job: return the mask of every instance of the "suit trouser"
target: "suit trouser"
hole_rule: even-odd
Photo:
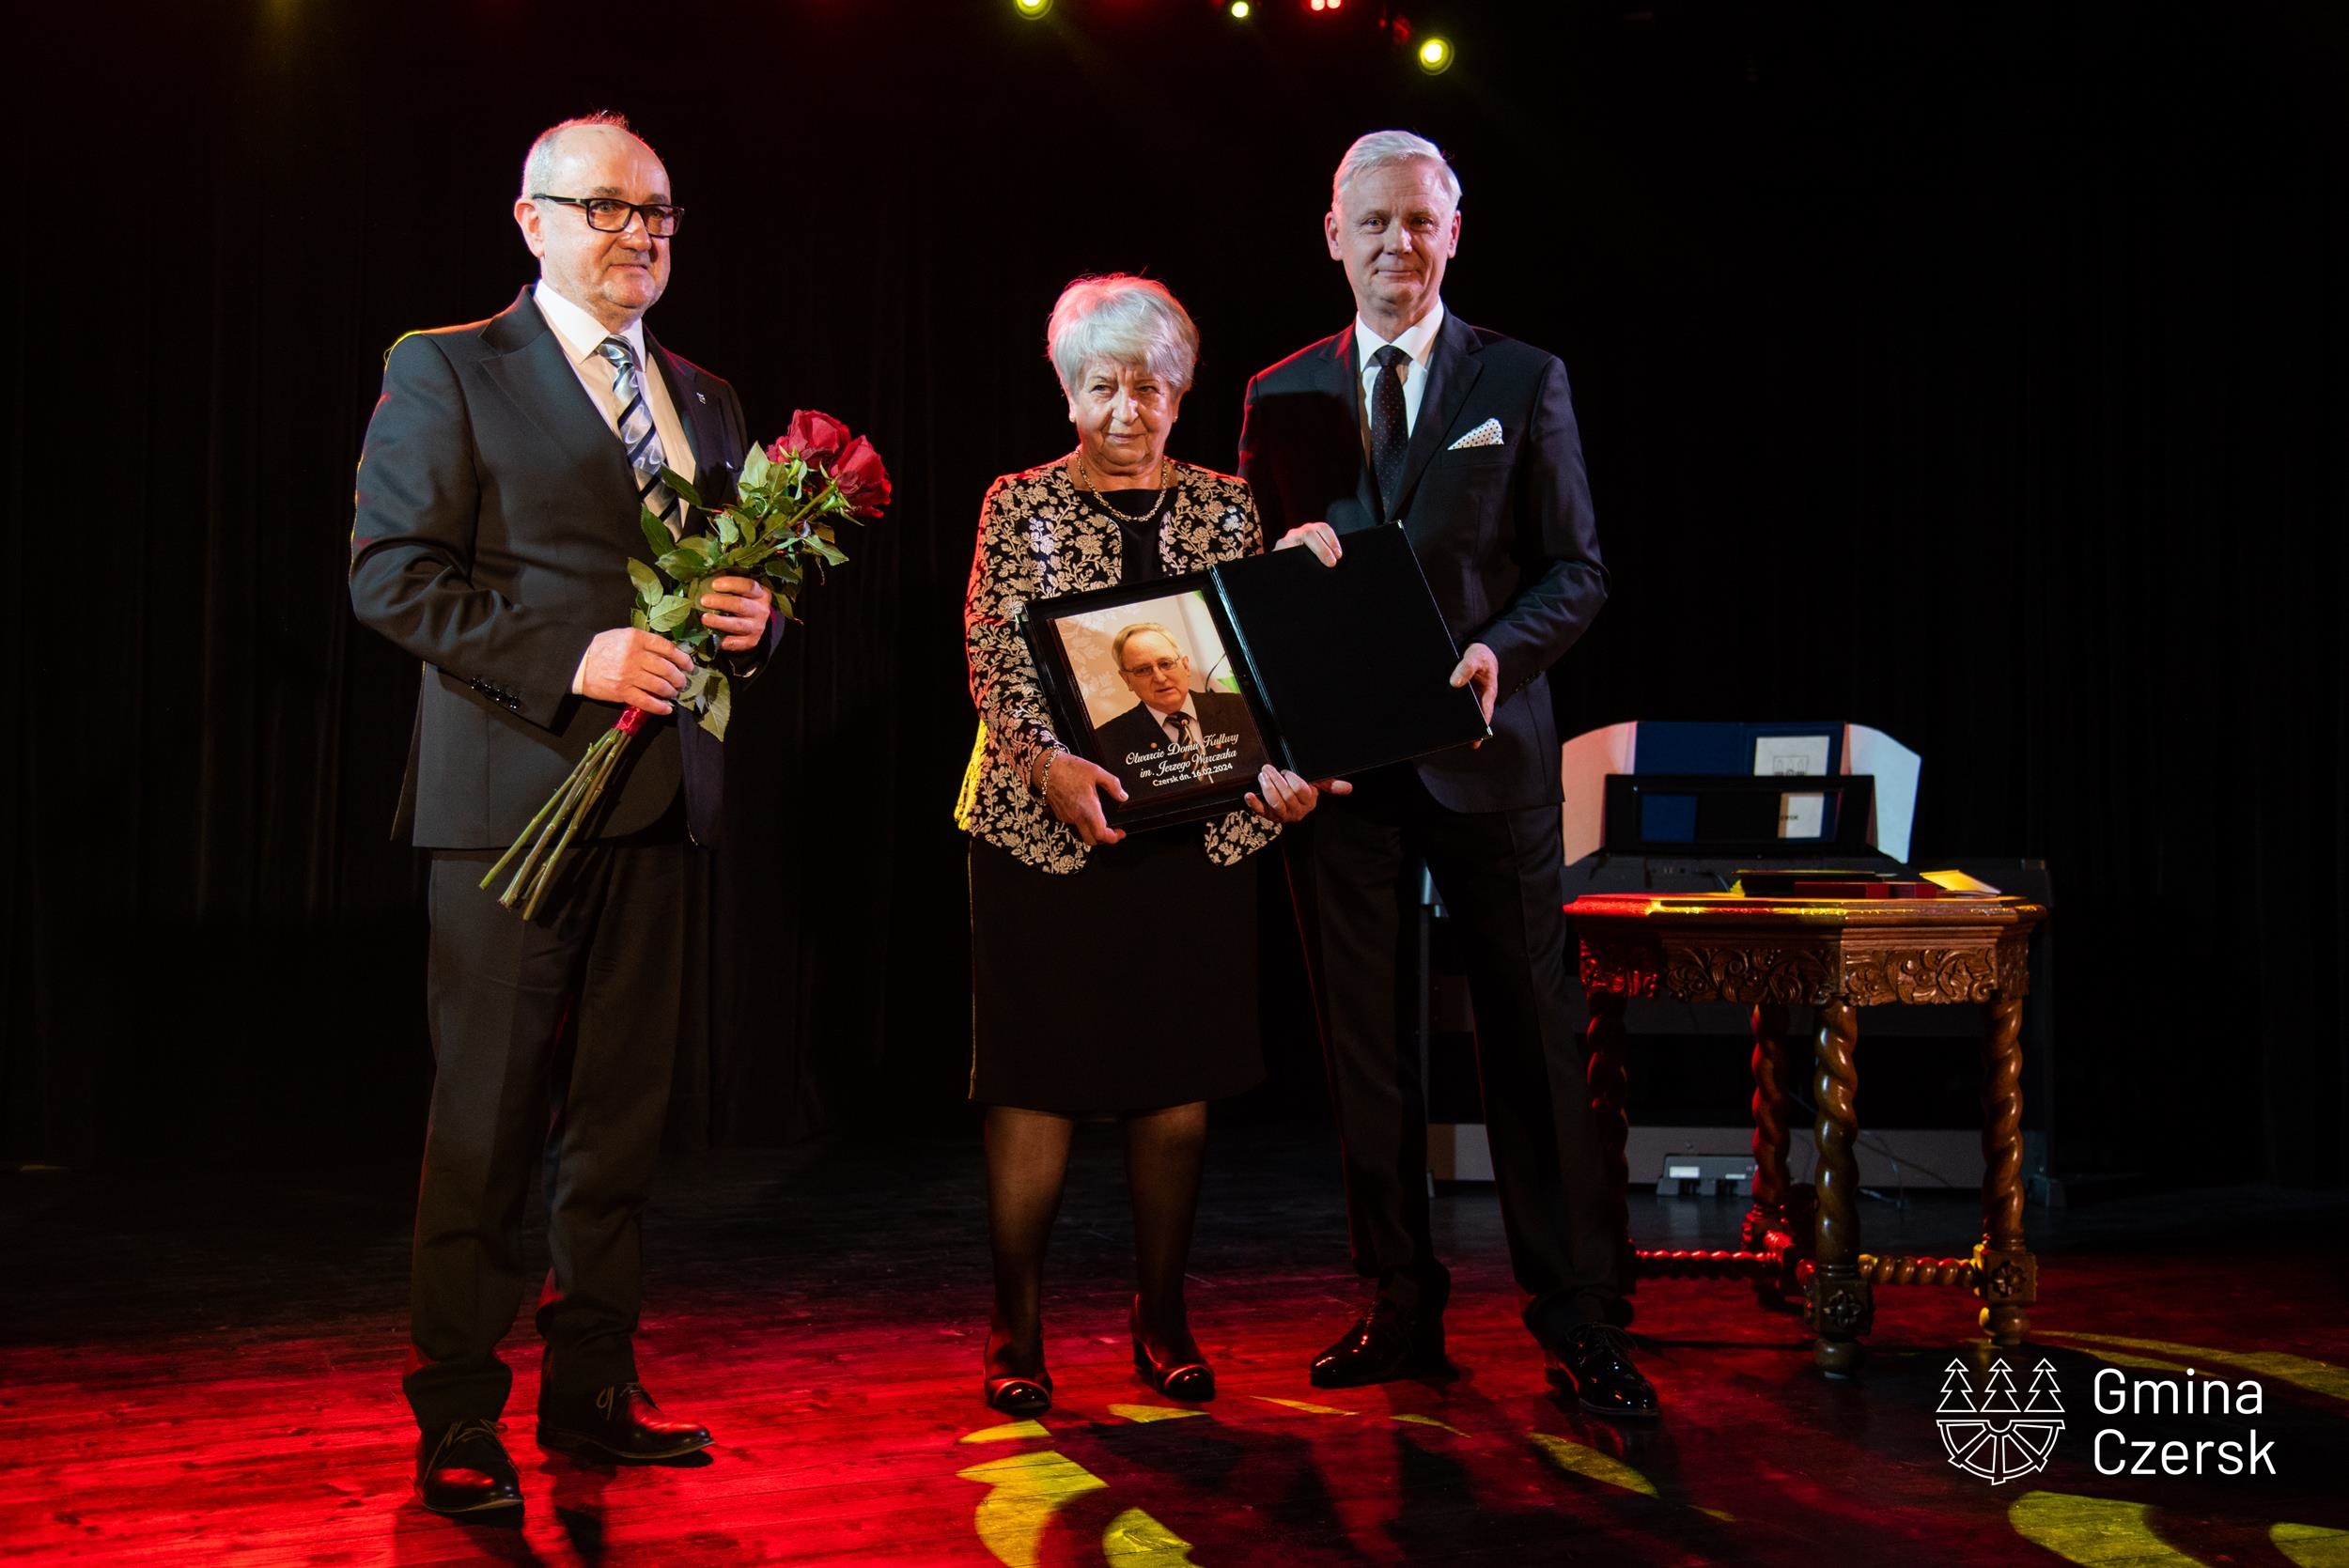
[[[551,1265],[535,1319],[545,1346],[540,1399],[579,1399],[636,1377],[632,1350],[641,1290],[640,1219],[659,1155],[675,1056],[681,965],[686,844],[630,841],[576,846],[538,920],[527,924],[477,885],[498,852],[438,851],[431,856],[428,1009],[436,1064],[412,1251],[411,1365],[402,1385],[423,1428],[502,1411],[512,1378],[497,1349],[526,1291],[521,1221],[532,1166],[543,1159]]]
[[[1441,1312],[1450,1280],[1431,1243],[1426,1186],[1426,1104],[1416,1037],[1416,976],[1399,954],[1414,934],[1404,914],[1417,905],[1423,860],[1466,941],[1486,1123],[1509,1251],[1529,1327],[1547,1339],[1586,1322],[1622,1321],[1621,1238],[1610,1235],[1595,1127],[1589,1111],[1583,1047],[1570,1026],[1560,817],[1554,805],[1517,812],[1455,813],[1435,802],[1411,768],[1401,766],[1364,775],[1352,797],[1330,798],[1287,839],[1290,874],[1341,1138],[1352,1263],[1385,1298],[1423,1312]]]

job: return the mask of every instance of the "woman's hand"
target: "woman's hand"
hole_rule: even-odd
[[[1065,750],[1054,752],[1045,771],[1043,791],[1048,807],[1059,820],[1072,828],[1087,845],[1098,846],[1119,843],[1127,834],[1107,825],[1099,795],[1104,791],[1119,803],[1127,801],[1127,792],[1112,773]]]
[[[1251,812],[1285,824],[1299,821],[1315,808],[1320,794],[1346,795],[1353,790],[1350,782],[1333,778],[1309,784],[1295,773],[1268,764],[1260,770],[1258,781],[1262,794],[1251,791],[1243,798]]]
[[[1302,547],[1310,550],[1325,567],[1336,567],[1343,552],[1335,531],[1325,521],[1303,522],[1285,533],[1273,548],[1279,550]]]

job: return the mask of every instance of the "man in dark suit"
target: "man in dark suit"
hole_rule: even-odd
[[[1363,776],[1289,836],[1291,876],[1342,1136],[1353,1263],[1377,1287],[1369,1310],[1311,1366],[1317,1386],[1344,1388],[1440,1368],[1449,1277],[1431,1246],[1425,1182],[1425,1108],[1416,1045],[1400,1032],[1396,935],[1423,862],[1467,939],[1486,1126],[1514,1272],[1550,1380],[1599,1414],[1652,1415],[1655,1391],[1628,1360],[1621,1236],[1610,1233],[1579,1042],[1568,1024],[1568,948],[1563,914],[1560,757],[1546,674],[1591,623],[1606,595],[1566,373],[1556,357],[1449,316],[1439,287],[1459,239],[1458,181],[1433,144],[1404,132],[1361,137],[1341,162],[1324,227],[1330,256],[1344,265],[1359,311],[1353,325],[1260,373],[1249,385],[1239,462],[1269,534],[1335,564],[1347,533],[1388,525],[1404,529],[1462,654],[1452,683],[1473,688],[1492,729],[1486,742]]]
[[[1139,700],[1134,706],[1099,726],[1096,732],[1105,766],[1119,778],[1131,800],[1142,801],[1155,789],[1178,788],[1220,779],[1253,780],[1268,760],[1246,700],[1235,694],[1190,687],[1191,664],[1170,629],[1156,622],[1143,622],[1123,628],[1112,640],[1112,652],[1122,679]]]
[[[496,1428],[512,1376],[495,1350],[526,1290],[520,1226],[531,1167],[543,1157],[551,1265],[535,1319],[544,1342],[537,1431],[541,1443],[620,1461],[675,1457],[708,1445],[707,1430],[661,1414],[640,1387],[631,1343],[640,1308],[640,1219],[661,1140],[675,1052],[689,842],[715,843],[723,767],[716,741],[676,709],[692,660],[665,638],[630,627],[629,556],[649,560],[640,507],[681,532],[684,511],[658,476],[664,462],[722,500],[749,442],[729,385],[660,348],[641,323],[665,286],[679,215],[661,163],[616,116],[596,116],[552,128],[531,147],[514,215],[541,269],[539,282],[489,321],[406,336],[392,348],[359,470],[350,584],[358,617],[423,662],[421,690],[397,830],[430,854],[428,1006],[436,1070],[419,1193],[412,1286],[412,1352],[403,1386],[421,1429],[415,1484],[426,1507],[452,1514],[519,1507],[520,1483]],[[478,884],[591,744],[628,707],[653,716],[537,920],[526,923]],[[752,675],[782,627],[763,586],[737,576],[715,580],[700,606],[739,677]]]

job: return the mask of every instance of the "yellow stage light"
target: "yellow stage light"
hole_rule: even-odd
[[[1252,9],[1249,0],[1233,0],[1228,12],[1235,20],[1244,20],[1250,16]]]
[[[1421,69],[1428,74],[1439,74],[1448,70],[1454,62],[1454,50],[1447,39],[1431,36],[1423,40],[1417,48],[1416,56]]]
[[[1052,0],[1014,0],[1016,9],[1024,17],[1031,19],[1040,18],[1051,8]]]

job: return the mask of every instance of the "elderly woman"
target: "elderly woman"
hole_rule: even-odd
[[[1198,335],[1186,311],[1159,283],[1121,274],[1072,282],[1050,314],[1048,346],[1078,439],[1073,453],[994,482],[984,502],[965,613],[969,677],[982,726],[957,819],[969,832],[974,1008],[971,1098],[984,1106],[995,1304],[985,1360],[985,1398],[1000,1411],[1033,1416],[1051,1402],[1040,1325],[1041,1276],[1076,1120],[1113,1117],[1122,1124],[1136,1239],[1138,1290],[1129,1319],[1136,1372],[1161,1395],[1190,1402],[1212,1398],[1215,1380],[1187,1323],[1182,1288],[1205,1152],[1207,1100],[1251,1088],[1262,1076],[1255,1019],[1255,877],[1246,859],[1316,803],[1315,786],[1267,765],[1242,812],[1130,836],[1107,825],[1103,800],[1125,798],[1116,779],[1059,745],[1019,619],[1028,601],[1204,568],[1262,549],[1255,506],[1243,481],[1168,458],[1164,450],[1196,363]]]

